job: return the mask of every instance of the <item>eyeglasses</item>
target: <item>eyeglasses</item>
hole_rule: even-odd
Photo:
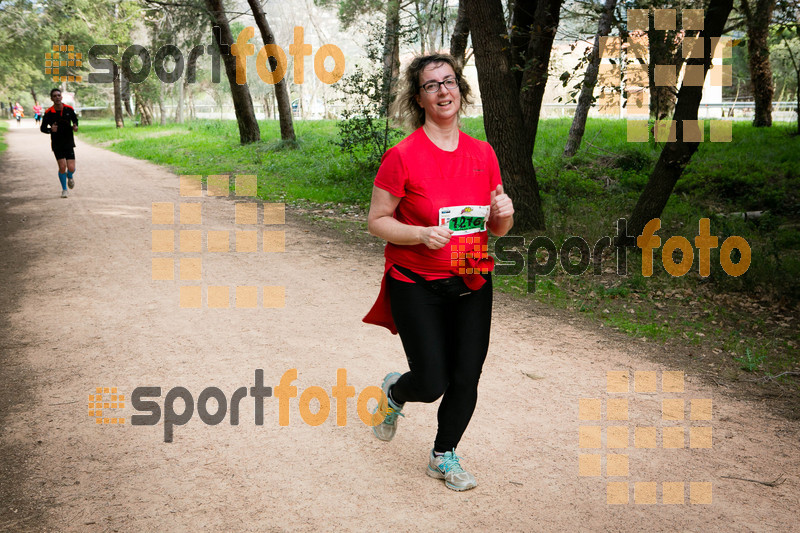
[[[420,87],[427,93],[434,93],[438,92],[441,85],[443,85],[448,90],[452,90],[458,88],[458,82],[456,78],[448,78],[440,82],[432,81],[428,82]]]

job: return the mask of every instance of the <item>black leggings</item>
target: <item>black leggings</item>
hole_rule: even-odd
[[[398,403],[421,402],[432,403],[444,395],[438,410],[438,430],[434,444],[435,451],[442,452],[453,450],[459,442],[472,416],[477,400],[477,387],[489,344],[492,304],[492,284],[490,275],[486,275],[487,282],[481,289],[468,295],[448,298],[437,295],[418,283],[408,283],[389,277],[388,284],[393,318],[404,347],[410,371],[401,376],[391,390],[392,399]]]

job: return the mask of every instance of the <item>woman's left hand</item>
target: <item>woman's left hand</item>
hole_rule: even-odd
[[[514,213],[514,208],[511,198],[505,193],[502,185],[498,185],[495,191],[491,191],[491,202],[489,218],[492,219],[507,219],[512,217]]]

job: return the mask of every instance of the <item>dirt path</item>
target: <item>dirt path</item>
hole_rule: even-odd
[[[0,410],[0,531],[457,531],[563,531],[567,530],[660,531],[787,531],[797,526],[800,511],[798,423],[774,418],[764,407],[725,398],[687,374],[684,392],[662,391],[663,368],[648,361],[645,344],[624,341],[541,313],[502,296],[496,299],[492,345],[482,379],[478,409],[458,451],[480,482],[476,490],[454,493],[423,473],[435,430],[436,405],[410,405],[392,443],[379,442],[357,417],[355,397],[347,401],[347,426],[336,426],[336,402],[332,398],[330,417],[317,427],[302,421],[297,398],[291,398],[289,427],[278,425],[278,398],[264,399],[264,425],[254,424],[254,399],[241,400],[239,425],[205,425],[196,413],[188,424],[175,427],[173,443],[164,443],[164,426],[131,426],[130,394],[137,386],[161,386],[160,406],[171,388],[185,386],[196,401],[204,387],[219,386],[229,400],[237,387],[253,387],[255,369],[263,369],[265,385],[275,387],[286,370],[297,369],[298,396],[314,385],[330,394],[340,367],[357,393],[379,381],[388,370],[406,368],[398,337],[360,321],[377,294],[382,258],[320,234],[288,212],[284,253],[152,253],[151,202],[181,202],[202,203],[202,232],[235,230],[233,198],[180,198],[177,177],[158,167],[78,142],[76,187],[69,199],[60,199],[55,166],[46,137],[31,128],[11,128],[0,168],[1,375]],[[285,308],[181,309],[179,285],[285,286]],[[107,412],[126,417],[126,425],[97,425],[87,414],[87,398],[98,387],[115,387],[126,396],[125,408]],[[153,257],[202,257],[202,282],[172,280],[151,280]],[[662,421],[662,399],[685,399],[684,421]],[[629,393],[606,392],[606,371],[629,371]],[[602,426],[602,448],[579,448],[579,434],[581,427]],[[603,420],[579,421],[580,398],[601,400]],[[712,421],[690,420],[690,399],[712,399]],[[655,427],[656,448],[634,448],[634,427]],[[607,421],[608,399],[628,399],[628,421]],[[634,372],[654,371],[656,392],[634,392]],[[580,454],[601,457],[599,476],[579,476]],[[609,426],[626,427],[628,447],[610,449]],[[704,432],[695,427],[712,427],[712,448],[689,448],[690,435],[702,445]],[[781,473],[787,480],[774,488],[725,476],[771,481]],[[611,476],[623,460],[606,454],[628,455],[628,476]],[[686,447],[675,450],[660,447],[677,433]],[[679,487],[685,489],[683,504],[663,504]],[[609,481],[612,499],[619,489],[627,504],[607,504]],[[708,486],[691,482],[710,482],[712,504],[690,503],[708,497]],[[594,430],[584,429],[588,445]]]

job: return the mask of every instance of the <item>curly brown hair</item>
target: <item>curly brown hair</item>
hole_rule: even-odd
[[[416,56],[404,71],[404,75],[394,103],[395,113],[406,127],[415,130],[425,124],[425,111],[417,102],[416,97],[420,91],[419,79],[420,75],[426,67],[432,64],[437,66],[441,64],[449,64],[454,71],[459,85],[460,99],[460,113],[464,111],[465,107],[472,103],[470,86],[462,75],[462,68],[452,55],[440,53],[430,54],[431,55]]]

